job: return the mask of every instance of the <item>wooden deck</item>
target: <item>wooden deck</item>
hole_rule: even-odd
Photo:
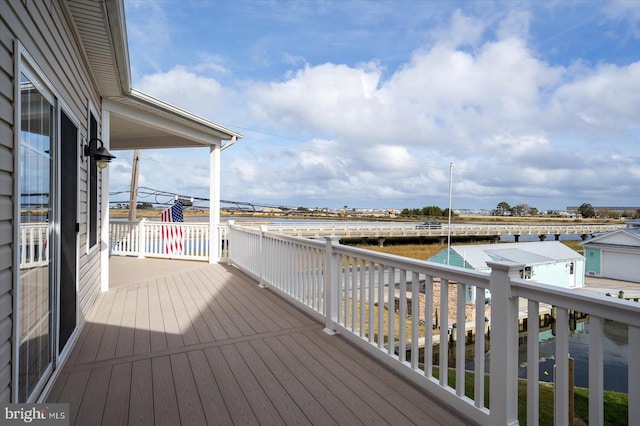
[[[444,407],[351,345],[339,336],[329,336],[322,331],[322,326],[268,290],[259,289],[254,281],[232,267],[195,262],[111,257],[111,290],[102,295],[51,391],[48,401],[70,403],[71,423],[81,425],[110,425],[299,424],[394,424],[466,424]]]

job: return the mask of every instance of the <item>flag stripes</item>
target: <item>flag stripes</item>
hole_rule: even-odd
[[[183,231],[181,226],[176,224],[169,225],[163,225],[161,230],[164,243],[164,250],[165,254],[183,254]],[[161,221],[164,222],[183,222],[183,207],[181,201],[176,201],[173,206],[166,209],[162,212]]]

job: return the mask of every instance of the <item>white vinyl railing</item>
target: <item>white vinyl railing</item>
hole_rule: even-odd
[[[624,228],[624,224],[553,223],[549,224],[541,223],[532,224],[526,223],[519,224],[497,223],[455,223],[450,225],[443,223],[433,227],[421,226],[419,222],[371,222],[337,221],[330,222],[318,221],[306,221],[304,222],[246,222],[246,226],[267,226],[269,231],[309,238],[316,238],[328,235],[338,236],[347,238],[380,237],[447,236],[450,231],[451,236],[479,236],[568,235],[592,235],[597,233],[613,231]]]
[[[556,307],[555,424],[566,425],[569,421],[569,309],[589,314],[590,351],[589,356],[589,423],[597,425],[604,424],[603,391],[603,322],[608,319],[628,325],[628,349],[629,419],[640,418],[640,309],[637,303],[582,293],[521,279],[525,265],[502,262],[491,263],[491,274],[400,257],[341,245],[336,237],[327,237],[322,241],[307,239],[231,224],[229,262],[257,279],[261,286],[269,287],[325,324],[325,331],[340,334],[370,354],[475,422],[488,425],[518,424],[518,366],[519,313],[522,300],[529,313],[537,318],[543,303]],[[538,368],[527,368],[527,424],[538,424],[539,414]],[[538,366],[538,321],[528,321],[527,365]],[[473,335],[472,352],[474,382],[471,391],[465,389],[466,341]],[[468,291],[476,291],[475,303],[466,302]],[[489,377],[489,390],[485,389],[485,375]],[[489,360],[489,371],[484,371],[487,356]],[[484,398],[488,390],[490,406]],[[489,351],[484,347],[489,340]]]
[[[49,261],[48,239],[49,227],[48,223],[44,222],[42,223],[35,223],[21,224],[19,232],[20,232],[20,250],[19,254],[20,258],[20,269],[34,268],[48,265]]]
[[[208,261],[210,257],[211,236],[209,222],[154,222],[143,219],[135,222],[121,221],[110,221],[109,240],[109,249],[110,255],[165,258],[189,260],[199,260]],[[166,246],[166,240],[163,236],[163,227],[165,231],[171,230],[181,235],[182,250],[169,250]],[[220,256],[216,261],[225,260],[227,251],[227,245],[226,226],[218,226],[217,240]]]

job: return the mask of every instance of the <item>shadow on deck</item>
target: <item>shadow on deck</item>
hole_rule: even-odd
[[[70,403],[71,424],[137,425],[264,424],[422,424],[466,424],[448,409],[339,337],[325,335],[321,325],[268,290],[259,289],[254,281],[232,267],[195,262],[111,257],[111,290],[101,295],[49,396],[48,401]]]

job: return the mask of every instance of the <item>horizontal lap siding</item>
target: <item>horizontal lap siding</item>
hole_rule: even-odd
[[[18,59],[14,51],[14,42],[18,40],[48,81],[57,98],[78,121],[81,139],[87,140],[88,104],[89,100],[100,110],[100,94],[96,91],[70,24],[63,4],[59,2],[0,0],[0,402],[10,402],[11,394],[13,307],[13,284],[16,280],[14,236],[17,222],[13,218],[16,200],[14,192],[14,158],[16,151],[14,144],[14,95],[15,87],[14,64]],[[80,326],[95,302],[100,290],[100,259],[99,250],[87,251],[87,192],[87,165],[85,161],[80,161],[78,188],[79,196],[78,221],[82,224],[79,236],[79,275],[78,273]]]
[[[11,402],[12,354],[11,340],[13,325],[13,305],[14,259],[12,248],[14,234],[13,221],[13,194],[14,142],[13,123],[14,119],[12,106],[14,95],[13,77],[14,73],[13,44],[13,36],[4,19],[6,5],[0,2],[0,174],[0,402]]]
[[[47,75],[53,85],[60,96],[80,121],[80,134],[83,139],[88,140],[88,99],[92,102],[100,113],[100,97],[93,89],[90,77],[84,65],[85,61],[81,59],[81,53],[69,28],[63,11],[57,3],[52,4],[50,12],[46,7],[39,7],[33,2],[29,2],[30,13],[34,18],[36,27],[48,32],[48,36],[43,36],[41,42],[45,44],[49,52],[65,52],[61,54],[52,54],[44,53],[44,58],[50,58],[51,75]],[[80,223],[79,242],[78,294],[80,321],[82,323],[93,306],[100,291],[100,261],[99,250],[87,250],[88,229],[87,202],[89,198],[87,194],[87,161],[80,160],[78,187],[79,195],[78,222]],[[99,181],[98,186],[100,191],[101,185]],[[100,127],[100,116],[98,116],[99,125]],[[62,32],[61,28],[67,29]]]

